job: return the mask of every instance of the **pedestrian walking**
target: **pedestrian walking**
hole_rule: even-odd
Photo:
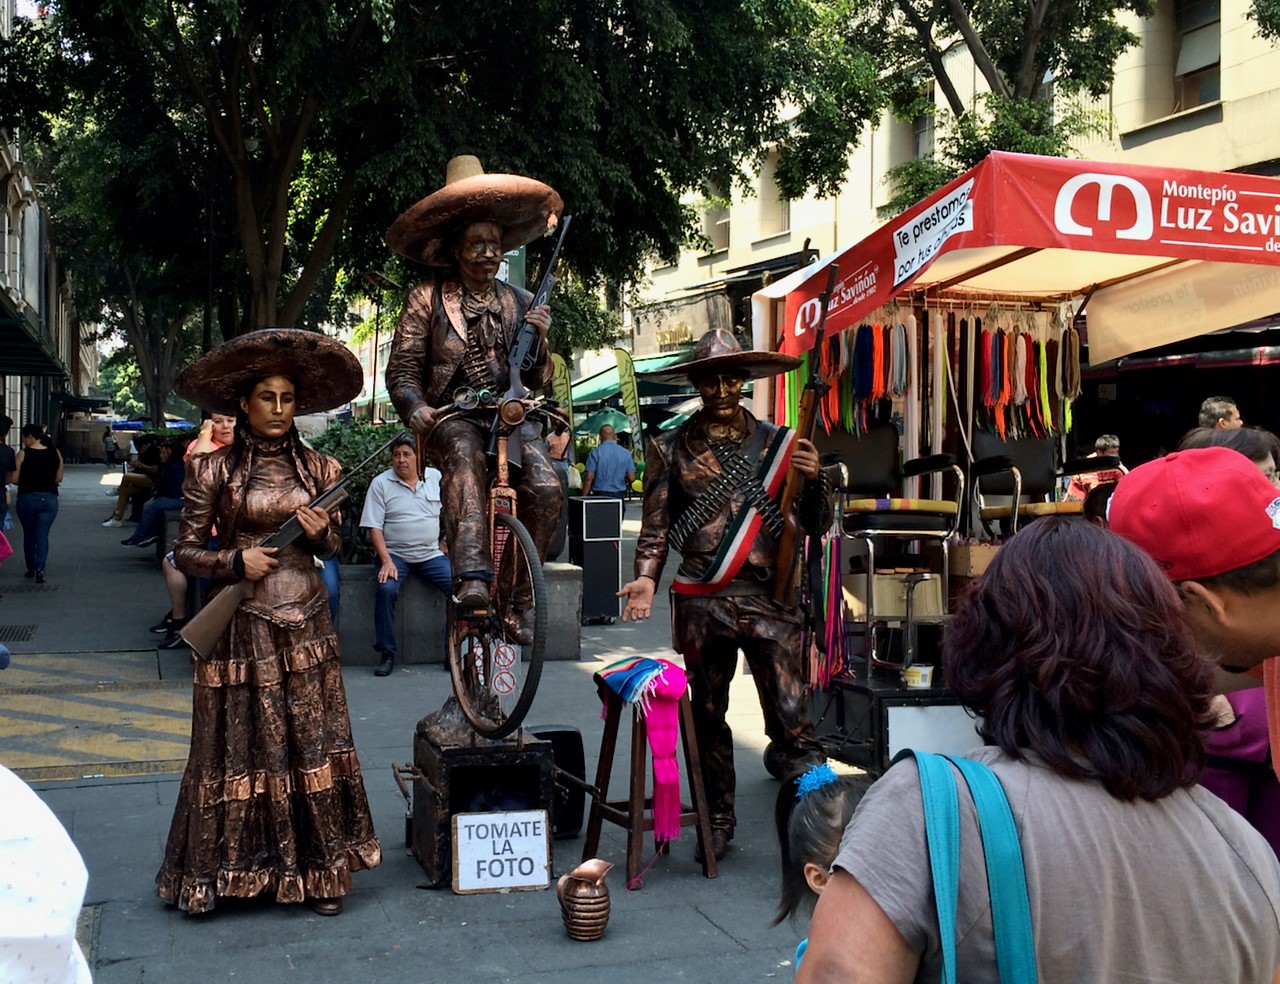
[[[58,487],[63,480],[64,466],[62,455],[52,444],[41,425],[32,423],[24,426],[21,431],[23,447],[16,455],[18,492],[15,505],[23,530],[23,543],[26,566],[25,576],[45,584],[50,532],[58,513]]]

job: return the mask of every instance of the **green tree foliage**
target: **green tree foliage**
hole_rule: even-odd
[[[376,425],[362,419],[333,423],[321,434],[310,441],[315,449],[333,457],[339,461],[345,473],[356,467],[395,435],[400,429]],[[348,487],[349,502],[342,507],[344,518],[344,530],[351,530],[351,535],[344,537],[343,559],[348,563],[368,560],[372,550],[357,531],[369,484],[374,477],[390,466],[389,452],[383,461],[374,460],[356,476]]]
[[[848,23],[848,41],[881,52],[886,78],[886,98],[900,118],[909,119],[934,109],[922,96],[932,80],[949,111],[938,114],[936,148],[932,159],[912,161],[891,171],[895,194],[885,212],[900,211],[997,149],[1064,156],[1077,136],[1098,130],[1106,122],[1082,100],[1103,95],[1112,83],[1116,58],[1139,40],[1119,19],[1125,12],[1145,18],[1155,13],[1155,0],[945,0],[871,0]],[[950,45],[962,39],[990,92],[969,103],[962,100],[944,55]]]
[[[40,163],[50,178],[46,192],[48,205],[58,217],[60,258],[72,271],[73,300],[80,318],[98,325],[101,336],[119,338],[137,370],[152,421],[159,424],[178,372],[193,352],[200,335],[191,329],[198,323],[208,270],[204,241],[180,221],[137,222],[138,211],[198,223],[202,205],[184,167],[180,146],[165,138],[171,120],[140,99],[135,115],[105,115],[101,123],[93,105],[81,101],[82,116],[75,126],[60,121],[52,132],[52,144],[58,150]]]
[[[471,3],[460,0],[229,0],[194,6],[171,0],[54,0],[42,50],[33,52],[29,33],[2,55],[35,84],[65,78],[73,113],[91,102],[98,126],[111,129],[109,117],[155,111],[168,119],[150,128],[154,140],[172,145],[172,165],[197,193],[194,207],[168,212],[141,212],[116,231],[128,241],[149,225],[166,224],[198,243],[222,214],[238,264],[234,275],[213,258],[220,328],[225,336],[258,325],[298,326],[321,317],[307,303],[316,291],[356,292],[362,270],[387,270],[408,286],[422,274],[393,268],[382,236],[395,215],[440,184],[450,156],[476,153],[489,170],[535,174],[560,190],[577,221],[565,249],[565,259],[585,288],[631,281],[651,254],[673,259],[693,232],[695,215],[680,200],[712,178],[725,188],[773,142],[781,148],[784,167],[831,188],[843,175],[846,149],[878,108],[876,69],[867,52],[846,46],[837,27],[847,10],[814,0],[661,0],[636,4],[595,0]],[[56,110],[39,100],[30,105],[34,133]],[[531,266],[550,249],[546,242],[531,246]],[[196,297],[206,277],[184,281]]]
[[[562,355],[571,365],[573,349],[591,350],[610,347],[623,337],[621,318],[616,311],[610,310],[603,304],[598,292],[590,290],[579,281],[568,278],[557,283],[553,301],[553,318],[548,340],[552,351]]]
[[[140,374],[136,363],[120,349],[100,364],[98,381],[99,393],[112,401],[112,409],[117,416],[127,419],[138,419],[147,414],[146,396],[141,386]]]
[[[1280,0],[1253,0],[1248,16],[1257,23],[1259,35],[1274,42],[1280,41]]]

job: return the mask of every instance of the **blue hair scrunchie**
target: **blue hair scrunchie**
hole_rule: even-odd
[[[826,762],[810,766],[796,781],[797,785],[796,799],[800,800],[810,793],[837,781],[839,776]]]

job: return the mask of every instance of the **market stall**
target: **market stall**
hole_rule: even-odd
[[[857,243],[753,294],[754,347],[815,358],[831,389],[822,404],[821,430],[860,432],[872,414],[891,400],[907,458],[953,448],[964,462],[974,426],[1008,436],[1060,436],[1071,427],[1070,402],[1079,391],[1081,327],[1094,363],[1280,312],[1280,178],[997,153]],[[790,421],[804,369],[773,388],[759,386],[754,402],[756,413]],[[825,327],[830,341],[813,354],[822,291],[832,263],[838,269]],[[938,496],[938,479],[928,493]]]

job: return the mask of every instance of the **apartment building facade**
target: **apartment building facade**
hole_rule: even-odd
[[[1084,159],[1270,174],[1280,174],[1280,47],[1260,37],[1243,0],[1160,0],[1156,14],[1148,19],[1130,18],[1129,25],[1142,41],[1118,60],[1112,91],[1096,104],[1110,122],[1105,132],[1078,143],[1075,151]],[[711,249],[685,252],[676,263],[651,269],[649,283],[635,296],[631,319],[635,355],[649,355],[686,342],[712,327],[734,328],[748,323],[743,301],[761,285],[812,258],[854,245],[881,223],[878,212],[893,194],[886,180],[891,168],[933,151],[933,117],[927,115],[908,122],[887,117],[865,128],[859,147],[850,155],[845,181],[837,196],[782,200],[772,174],[777,155],[769,153],[751,189],[722,195],[709,188],[702,229]],[[950,76],[962,98],[971,104],[986,87],[962,43],[958,42],[944,55]]]

